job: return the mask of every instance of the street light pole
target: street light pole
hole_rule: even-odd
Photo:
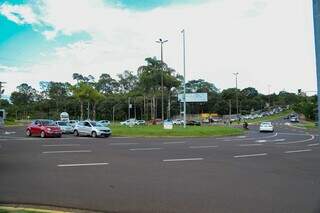
[[[236,105],[237,119],[239,114],[239,110],[238,95],[238,77],[239,73],[237,72],[232,74],[235,75],[236,85]]]
[[[314,29],[315,47],[316,59],[316,63],[317,81],[317,89],[318,113],[318,133],[320,133],[320,0],[313,0],[313,9]]]
[[[184,78],[183,83],[184,87],[183,100],[184,108],[183,112],[184,110],[183,116],[184,114],[184,128],[186,128],[186,73],[185,75],[186,69],[185,52],[185,32],[184,28],[181,32],[183,36],[183,68]]]
[[[164,81],[163,77],[164,79],[163,73],[164,69],[163,71],[163,44],[169,41],[167,40],[162,40],[161,38],[157,41],[155,42],[160,43],[161,51],[161,72],[162,70],[161,75],[161,91],[162,95],[161,100],[161,112],[162,122],[164,119],[164,82],[162,81]]]

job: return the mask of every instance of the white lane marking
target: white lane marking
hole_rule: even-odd
[[[255,140],[266,139],[270,138],[277,137],[278,133],[276,133],[270,136],[261,137],[255,138],[242,138],[228,139],[222,140],[225,141],[227,142],[228,141],[234,141],[249,140]]]
[[[303,140],[297,141],[288,142],[284,142],[276,143],[277,144],[291,144],[302,143],[314,140],[315,136],[313,135],[308,135],[312,137],[311,138]]]
[[[254,142],[262,143],[267,142],[267,140],[258,140]]]
[[[44,154],[52,154],[67,153],[88,153],[93,151],[89,150],[71,150],[69,151],[51,151],[41,152]]]
[[[52,144],[50,145],[41,145],[44,147],[61,147],[59,146],[63,147],[76,146],[80,146],[80,144]]]
[[[139,143],[137,143],[111,143],[108,145],[135,145]]]
[[[200,161],[204,159],[202,158],[185,158],[183,159],[166,159],[162,161],[165,162],[172,162],[187,161]]]
[[[219,146],[215,145],[211,145],[213,146],[189,146],[190,149],[194,149],[203,148],[216,148]]]
[[[238,138],[246,138],[248,136],[237,136],[239,137],[235,137]]]
[[[297,136],[301,135],[302,136],[308,135],[310,134],[306,134],[294,133],[279,133],[277,134],[290,135],[299,135]]]
[[[266,153],[261,153],[257,154],[253,154],[243,155],[237,155],[233,157],[235,158],[239,158],[252,157],[261,156],[265,156],[268,154]]]
[[[72,167],[87,166],[96,166],[107,165],[110,163],[87,163],[85,164],[60,164],[56,166],[61,167]]]
[[[7,135],[14,134],[17,133],[13,131],[11,132],[5,131],[6,132],[3,134]]]
[[[113,137],[111,138],[118,139],[127,139],[131,137]]]
[[[185,142],[179,141],[181,142],[178,141],[176,142],[165,142],[162,144],[182,144],[187,143]]]
[[[312,151],[312,149],[305,149],[303,150],[299,150],[285,151],[284,153],[288,154],[293,153],[307,152]]]
[[[160,150],[164,148],[134,148],[132,149],[128,149],[131,151],[145,151],[156,150]]]
[[[275,142],[281,142],[287,140],[285,139],[276,139],[271,141]]]
[[[311,146],[318,146],[319,144],[320,143],[314,143],[316,144],[311,144],[307,145],[310,147]]]
[[[244,147],[253,146],[260,146],[264,144],[242,144],[238,146]]]

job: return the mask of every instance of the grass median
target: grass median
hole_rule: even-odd
[[[112,135],[116,137],[205,137],[224,136],[228,136],[243,135],[243,130],[238,128],[234,128],[222,126],[187,126],[185,129],[181,126],[174,126],[172,130],[164,129],[162,125],[139,126],[129,127],[116,125],[111,127],[112,131]]]

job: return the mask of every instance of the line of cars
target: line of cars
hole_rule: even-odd
[[[62,137],[62,134],[72,134],[75,136],[90,136],[94,138],[97,137],[109,137],[112,133],[111,129],[107,126],[111,123],[107,125],[108,121],[90,121],[90,120],[74,122],[60,121],[56,121],[45,119],[38,119],[33,121],[27,126],[26,131],[26,136],[40,136],[41,138],[50,137]]]

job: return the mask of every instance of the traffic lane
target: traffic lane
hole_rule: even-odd
[[[104,167],[61,168],[46,166],[36,174],[27,170],[21,172],[21,176],[15,181],[10,178],[14,187],[9,187],[2,192],[9,191],[9,198],[14,199],[15,202],[19,202],[19,198],[29,203],[37,202],[54,205],[124,212],[148,212],[152,211],[167,212],[215,212],[270,212],[270,207],[274,207],[273,212],[312,212],[316,207],[319,189],[318,184],[311,184],[313,177],[308,179],[311,169],[315,177],[319,177],[317,166],[308,163],[318,160],[317,154],[312,158],[306,157],[299,167],[295,167],[295,161],[283,159],[263,158],[234,160],[230,158],[226,158],[198,161],[175,162],[135,161],[130,158],[114,162]],[[301,170],[305,165],[308,169],[303,177],[299,174]],[[15,196],[18,192],[21,196]],[[20,180],[22,184],[17,184]]]

